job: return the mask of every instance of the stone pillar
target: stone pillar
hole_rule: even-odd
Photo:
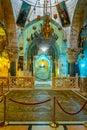
[[[87,94],[87,78],[82,78],[81,76],[80,81],[80,91],[82,94],[82,95],[86,96]]]
[[[12,76],[16,76],[16,62],[14,61],[13,60],[10,64],[10,75]]]
[[[72,77],[76,75],[75,72],[75,63],[78,57],[78,55],[80,51],[80,49],[78,48],[68,48],[67,53],[68,60],[69,64],[69,72],[71,77],[72,75]]]
[[[16,76],[16,60],[18,56],[18,47],[16,46],[8,46],[6,49],[7,51],[10,63],[10,75],[12,76]]]
[[[70,75],[70,76],[74,77],[72,76],[75,76],[75,62],[71,62],[73,63],[69,63],[68,66],[68,71]]]

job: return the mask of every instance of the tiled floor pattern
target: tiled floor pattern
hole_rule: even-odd
[[[28,125],[9,125],[4,127],[0,127],[0,130],[87,130],[87,127],[83,126],[85,125],[77,125],[79,124],[75,125],[77,124],[73,125],[60,125],[56,128],[49,127],[51,126],[48,124],[30,124]]]

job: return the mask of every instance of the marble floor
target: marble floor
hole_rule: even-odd
[[[55,117],[55,122],[56,121],[60,122],[58,121],[75,122],[83,122],[87,121],[87,104],[85,107],[82,111],[77,114],[73,115],[68,114],[64,112],[63,111],[58,105],[56,101],[55,103],[55,114],[54,113],[54,98],[55,96],[59,103],[60,103],[62,107],[65,111],[70,113],[74,113],[80,110],[81,108],[84,104],[86,100],[86,98],[84,98],[77,93],[77,92],[65,90],[66,91],[60,90],[42,90],[38,89],[40,90],[18,90],[10,91],[6,96],[6,113],[5,120],[8,122],[18,122],[20,121],[22,123],[27,121],[30,122],[34,121],[35,122],[43,122],[54,121],[54,119]],[[3,102],[1,103],[0,104],[0,121],[2,121],[4,115],[3,114],[4,107]],[[32,104],[32,103],[37,103],[33,105]],[[44,102],[47,101],[48,99],[48,102]],[[55,116],[54,118],[54,114]],[[44,103],[41,103],[42,102]]]

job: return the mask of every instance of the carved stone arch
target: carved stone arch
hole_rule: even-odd
[[[72,22],[71,30],[70,41],[70,47],[73,48],[77,48],[78,46],[78,39],[80,31],[84,23],[84,22],[87,18],[86,13],[85,13],[87,10],[87,0],[78,0],[74,14]]]

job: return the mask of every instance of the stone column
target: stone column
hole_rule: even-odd
[[[67,50],[67,54],[69,65],[69,72],[71,77],[72,75],[72,77],[76,75],[75,72],[75,63],[78,57],[78,55],[80,51],[80,49],[78,48],[68,48]]]
[[[6,49],[7,51],[10,63],[10,75],[12,76],[16,76],[16,60],[18,56],[18,47],[16,46],[8,46]]]

